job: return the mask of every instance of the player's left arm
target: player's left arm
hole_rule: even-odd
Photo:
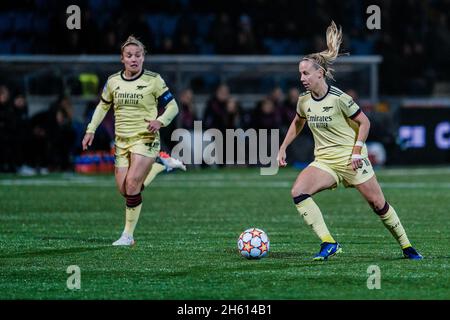
[[[154,94],[158,102],[158,107],[164,107],[165,111],[156,120],[150,121],[148,127],[150,132],[155,132],[162,127],[167,127],[177,115],[179,111],[178,106],[172,94],[162,78],[158,75],[155,86]]]
[[[178,114],[179,110],[178,106],[175,100],[173,99],[165,106],[165,110],[162,115],[155,120],[160,121],[163,127],[167,127],[172,121],[176,116]]]
[[[352,150],[351,162],[353,170],[356,170],[362,166],[362,159],[361,152],[365,142],[368,136],[370,127],[370,122],[367,116],[363,113],[358,104],[354,102],[352,97],[350,95],[343,93],[339,98],[339,105],[342,111],[347,117],[351,119],[358,124],[359,128],[358,133],[357,140]]]
[[[358,124],[359,128],[358,134],[357,141],[353,148],[352,154],[361,154],[361,152],[363,145],[367,139],[369,133],[370,127],[370,121],[366,115],[361,111],[362,112],[359,112],[357,116],[353,117],[352,120],[356,122]]]
[[[356,171],[357,169],[362,167],[362,160],[361,151],[364,144],[367,139],[369,133],[370,125],[370,121],[366,115],[361,111],[357,115],[352,118],[358,125],[359,127],[357,141],[353,147],[351,159],[352,169]]]

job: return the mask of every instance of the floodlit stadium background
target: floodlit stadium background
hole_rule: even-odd
[[[119,58],[120,45],[130,33],[139,37],[148,49],[145,68],[161,73],[175,95],[181,111],[175,122],[163,132],[163,149],[169,151],[175,144],[170,138],[174,128],[193,129],[193,120],[203,120],[204,128],[278,128],[282,139],[295,112],[296,97],[302,90],[299,80],[297,63],[302,55],[323,50],[325,46],[325,29],[333,18],[343,28],[345,37],[341,52],[349,52],[351,56],[340,58],[336,64],[337,73],[335,85],[353,96],[373,122],[368,140],[373,162],[380,165],[427,164],[444,164],[449,162],[450,134],[449,114],[450,98],[449,59],[450,47],[448,1],[408,1],[400,3],[391,1],[280,1],[275,4],[271,1],[213,1],[188,1],[138,2],[130,5],[118,0],[94,0],[78,2],[81,12],[81,30],[69,30],[66,25],[70,1],[37,1],[4,1],[0,6],[0,98],[0,137],[3,147],[0,163],[0,171],[28,174],[76,170],[77,156],[81,154],[80,141],[108,75],[121,69]],[[312,137],[306,130],[289,151],[290,163],[302,166],[312,160]],[[109,115],[97,134],[94,150],[109,151],[113,136],[113,117]],[[372,4],[378,4],[381,10],[380,29],[369,30],[366,23],[370,16],[365,9]],[[216,87],[224,83],[231,93],[218,101],[214,98]],[[220,103],[221,114],[204,112],[212,103]]]
[[[449,269],[450,141],[450,0],[418,1],[231,0],[227,1],[181,0],[149,1],[94,0],[74,1],[40,0],[0,1],[0,261],[2,299],[449,299]],[[144,68],[160,73],[176,98],[181,111],[171,126],[162,130],[162,149],[169,152],[176,142],[170,140],[172,131],[180,127],[192,131],[195,120],[203,121],[203,128],[279,129],[282,140],[294,115],[298,94],[302,91],[297,64],[303,55],[325,49],[325,32],[332,19],[344,29],[343,51],[351,54],[336,60],[336,86],[354,97],[372,122],[368,142],[370,156],[386,198],[394,204],[412,242],[426,258],[417,264],[402,260],[399,247],[356,191],[341,188],[321,193],[316,198],[331,229],[342,242],[345,254],[323,265],[312,264],[310,257],[318,248],[318,241],[296,213],[289,191],[299,171],[313,159],[313,139],[306,128],[287,151],[288,166],[273,176],[260,176],[258,165],[223,166],[189,165],[187,172],[161,173],[144,193],[144,207],[135,235],[138,244],[130,250],[115,250],[111,245],[123,227],[124,201],[115,188],[113,173],[114,118],[110,112],[97,131],[92,149],[83,153],[80,144],[107,77],[121,69],[120,44],[132,33],[148,47]],[[238,235],[250,226],[265,229],[272,243],[269,257],[255,263],[242,259],[235,248]],[[382,271],[382,290],[367,289],[367,267],[376,264]],[[75,3],[81,10],[81,30],[68,30],[66,8]],[[81,290],[66,288],[67,268],[73,264],[81,267]],[[367,6],[378,5],[381,10],[381,29],[367,29]],[[222,94],[216,97],[218,86]]]

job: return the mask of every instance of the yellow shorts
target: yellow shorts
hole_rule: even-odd
[[[160,150],[160,142],[159,137],[152,141],[140,138],[131,138],[127,139],[116,137],[115,144],[115,167],[129,167],[130,158],[132,153],[139,154],[148,157],[152,158],[156,158],[159,154]]]
[[[351,162],[347,161],[343,161],[334,163],[327,161],[322,161],[317,159],[308,165],[316,167],[325,171],[331,174],[336,181],[336,187],[342,183],[346,188],[361,184],[365,182],[375,175],[374,171],[370,161],[368,158],[362,158],[362,167],[354,171],[351,166]]]

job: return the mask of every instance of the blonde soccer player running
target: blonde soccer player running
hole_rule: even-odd
[[[342,40],[342,29],[338,29],[333,21],[328,28],[326,34],[328,50],[308,55],[301,60],[299,67],[302,83],[307,91],[300,95],[297,106],[297,114],[292,122],[278,153],[278,161],[280,166],[286,166],[286,149],[301,131],[306,122],[312,132],[315,143],[314,161],[305,168],[298,176],[292,188],[291,192],[296,208],[306,223],[322,241],[320,251],[312,260],[324,260],[342,251],[340,244],[333,238],[324,221],[321,211],[313,199],[313,195],[323,190],[333,188],[342,183],[346,187],[355,187],[366,200],[399,244],[405,257],[411,259],[422,259],[421,255],[413,248],[394,208],[386,201],[369,160],[365,142],[369,132],[370,124],[369,120],[352,98],[337,88],[328,84],[326,79],[333,79],[331,64],[337,58]]]
[[[120,193],[126,198],[125,227],[121,237],[112,244],[118,246],[130,246],[134,244],[134,231],[139,218],[142,206],[142,198],[141,191],[152,182],[156,175],[165,169],[169,171],[175,168],[187,169],[180,161],[160,152],[160,144],[159,129],[168,125],[178,113],[178,107],[170,91],[159,74],[143,69],[145,53],[145,47],[136,37],[130,36],[121,47],[121,61],[124,66],[123,70],[110,76],[105,84],[101,98],[89,124],[82,142],[83,150],[87,149],[93,143],[95,131],[112,105],[114,109],[115,123],[115,180]],[[164,113],[158,117],[158,106],[166,107]],[[157,158],[162,164],[156,162]]]

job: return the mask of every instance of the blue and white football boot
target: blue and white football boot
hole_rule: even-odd
[[[402,249],[404,257],[408,259],[415,260],[419,260],[423,259],[423,256],[415,249],[412,246]]]
[[[335,243],[323,242],[322,244],[321,242],[321,247],[320,251],[313,259],[313,261],[321,261],[326,260],[330,257],[342,252],[342,249],[339,243]]]

